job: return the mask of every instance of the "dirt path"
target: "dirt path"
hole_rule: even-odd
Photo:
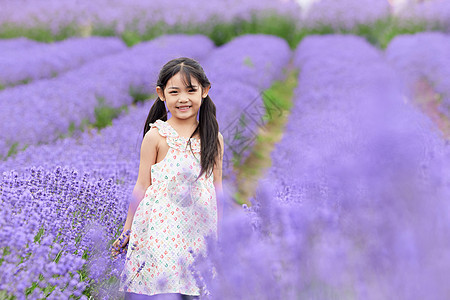
[[[249,198],[255,193],[258,181],[264,173],[271,165],[271,153],[276,143],[281,139],[293,102],[294,90],[297,85],[298,77],[298,70],[290,63],[284,71],[286,76],[284,81],[276,81],[269,89],[264,92],[264,100],[266,109],[271,115],[265,114],[268,119],[267,123],[259,128],[255,144],[250,154],[243,164],[234,167],[237,177],[238,188],[234,198],[236,203],[241,205],[245,203],[250,206]]]
[[[440,112],[438,108],[440,104],[442,96],[434,91],[433,87],[429,81],[424,78],[416,82],[414,86],[414,98],[413,103],[417,106],[433,121],[442,132],[445,139],[450,139],[450,119]]]

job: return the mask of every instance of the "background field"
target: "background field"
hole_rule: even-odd
[[[3,0],[0,10],[0,279],[0,299],[121,299],[116,285],[126,257],[111,258],[110,245],[121,233],[139,167],[139,152],[145,119],[154,100],[156,79],[160,68],[170,59],[184,55],[199,60],[212,84],[210,95],[216,106],[220,130],[225,139],[224,171],[225,217],[220,229],[220,244],[211,243],[207,258],[197,254],[193,271],[197,274],[204,299],[449,299],[450,289],[446,282],[450,268],[450,140],[450,2],[443,0],[416,1],[350,0],[284,1],[280,0],[172,1],[115,0],[111,1]]]

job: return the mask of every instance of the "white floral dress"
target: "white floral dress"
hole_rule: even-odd
[[[193,261],[193,256],[189,251],[189,247],[196,253],[206,254],[206,245],[205,236],[211,234],[217,239],[217,209],[216,196],[213,181],[213,175],[207,177],[204,173],[196,182],[195,180],[200,172],[200,140],[191,137],[191,146],[187,145],[189,138],[180,137],[170,124],[158,119],[151,127],[157,127],[160,135],[166,138],[169,149],[167,154],[163,160],[151,166],[151,184],[148,188],[134,215],[124,270],[121,276],[121,286],[119,290],[141,294],[151,295],[163,293],[180,293],[190,295],[200,295],[200,290],[191,271],[188,267]]]

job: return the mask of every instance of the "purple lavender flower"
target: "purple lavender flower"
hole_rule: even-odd
[[[262,180],[249,210],[237,210],[227,214],[219,245],[212,241],[208,248],[212,250],[206,259],[197,260],[195,268],[201,270],[212,299],[234,298],[281,299],[310,298],[363,298],[372,299],[390,297],[405,299],[419,297],[444,298],[449,293],[445,279],[450,269],[450,255],[446,254],[449,243],[450,224],[447,212],[450,195],[449,175],[450,149],[442,139],[436,127],[420,112],[404,100],[406,92],[399,75],[378,51],[361,38],[352,36],[307,36],[297,48],[295,62],[300,69],[299,85],[295,93],[295,103],[282,139],[272,154],[272,167]],[[211,265],[215,266],[216,276],[211,275]]]
[[[42,44],[38,46],[25,47],[8,51],[0,48],[3,54],[0,58],[0,68],[2,71],[0,74],[0,84],[5,86],[18,83],[25,80],[34,80],[53,77],[68,70],[76,68],[89,61],[126,50],[126,46],[120,39],[113,37],[91,37],[89,38],[70,38],[63,41],[50,44]],[[17,43],[19,47],[25,41],[18,39]]]
[[[19,37],[17,38],[5,39],[1,39],[0,42],[0,52],[1,54],[6,56],[7,54],[12,53],[18,50],[26,49],[30,49],[34,47],[38,47],[42,45],[42,44],[36,41],[23,37]]]
[[[447,34],[435,32],[425,32],[411,35],[401,35],[394,38],[387,47],[385,55],[391,64],[399,71],[404,84],[408,87],[408,98],[412,100],[416,95],[420,81],[423,80],[428,81],[436,95],[442,98],[439,105],[440,110],[448,119],[450,116],[450,83],[448,79],[450,75],[450,59],[448,54],[450,51],[450,38]]]
[[[81,257],[87,254],[95,268],[91,268],[91,275],[93,280],[103,278],[105,271],[109,266],[104,259],[108,248],[105,243],[111,239],[116,230],[111,226],[107,226],[104,217],[95,209],[106,203],[110,213],[123,217],[126,213],[126,206],[116,199],[121,194],[118,190],[105,199],[103,188],[116,189],[116,186],[101,181],[93,182],[88,176],[83,176],[85,195],[89,197],[89,204],[81,205],[76,197],[77,191],[70,190],[68,194],[62,194],[53,186],[58,183],[55,178],[69,177],[76,182],[80,177],[70,177],[71,171],[67,169],[56,168],[53,172],[42,172],[42,168],[33,170],[34,177],[39,172],[46,180],[31,180],[30,173],[23,173],[22,178],[15,176],[14,172],[4,173],[1,183],[0,201],[2,204],[0,220],[0,225],[3,229],[0,234],[0,248],[9,248],[9,254],[3,256],[3,265],[6,271],[9,264],[13,269],[0,277],[0,284],[4,286],[14,282],[22,283],[7,290],[8,294],[19,296],[23,294],[41,274],[44,279],[39,285],[45,287],[48,283],[56,286],[54,297],[58,294],[57,290],[64,288],[69,282],[73,287],[74,279],[67,275],[69,271],[75,273],[83,268],[87,261]],[[77,281],[75,293],[80,293],[85,289],[86,285]],[[16,185],[15,189],[7,188]],[[41,203],[36,205],[38,198]],[[64,212],[70,208],[70,213]],[[86,252],[81,249],[91,249]],[[85,214],[88,206],[89,213]],[[96,227],[91,227],[96,223]]]
[[[98,29],[110,28],[117,34],[122,34],[126,30],[136,31],[143,34],[151,27],[163,23],[169,28],[175,26],[192,27],[209,26],[216,23],[230,23],[240,19],[249,21],[254,17],[261,17],[275,13],[294,19],[299,15],[299,4],[295,1],[274,1],[270,0],[258,1],[251,1],[233,0],[225,2],[221,1],[208,2],[204,1],[189,2],[175,1],[168,3],[163,1],[150,3],[140,0],[123,1],[123,0],[115,1],[114,5],[105,0],[99,0],[94,3],[84,0],[74,3],[62,3],[55,0],[49,0],[36,2],[31,5],[24,5],[19,1],[6,0],[2,4],[2,10],[0,18],[0,26],[7,24],[24,28],[42,27],[49,30],[56,35],[66,26],[71,26],[81,34],[86,35],[91,34],[93,30]],[[105,13],[104,7],[109,7]]]
[[[450,28],[450,2],[443,0],[434,0],[430,1],[408,1],[403,5],[397,8],[395,14],[398,20],[400,26],[407,27],[411,26],[413,24],[425,24],[425,28],[427,31],[431,30],[435,30],[436,27],[448,32]]]
[[[350,30],[361,24],[370,25],[381,19],[388,17],[390,13],[388,1],[378,0],[322,0],[318,1],[314,1],[309,7],[304,9],[302,13],[302,17],[299,22],[300,26],[310,28],[319,28],[322,26],[329,26],[335,30],[343,29]]]

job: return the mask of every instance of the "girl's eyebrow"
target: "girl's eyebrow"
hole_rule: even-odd
[[[170,87],[168,88],[170,89],[180,89],[178,87],[174,86]],[[196,88],[198,86],[196,85],[191,85],[193,86],[189,86],[189,88],[192,87],[192,88]]]

